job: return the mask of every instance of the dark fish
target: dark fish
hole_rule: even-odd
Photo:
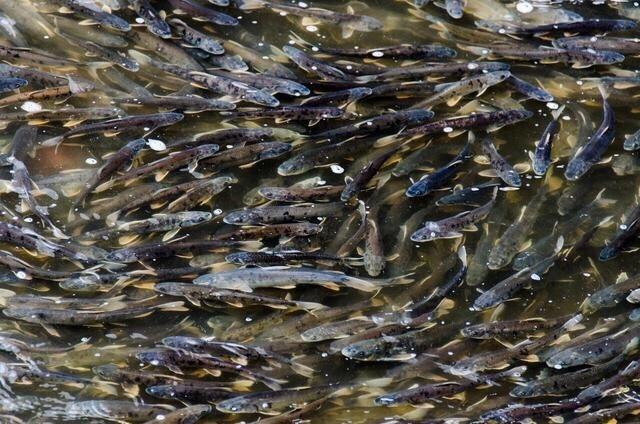
[[[167,23],[163,20],[155,8],[150,3],[148,0],[128,0],[131,6],[138,16],[144,20],[145,24],[150,32],[159,37],[167,39],[171,37],[171,29]]]
[[[433,44],[403,44],[401,45],[369,49],[351,48],[342,48],[318,47],[322,51],[334,55],[343,56],[381,58],[404,59],[445,59],[452,58],[456,56],[455,50],[449,48],[441,45]]]
[[[441,168],[431,173],[424,176],[419,180],[411,185],[405,193],[407,197],[416,197],[425,196],[433,191],[443,187],[460,169],[461,166],[470,156],[471,143],[467,143],[460,153],[451,161]]]
[[[546,127],[536,145],[535,152],[530,152],[530,156],[532,163],[532,168],[537,175],[544,175],[552,162],[551,157],[551,151],[553,139],[556,137],[560,129],[560,124],[558,120],[564,108],[563,106],[556,111],[552,113],[553,119]]]
[[[168,0],[169,4],[173,7],[176,14],[186,14],[194,19],[208,22],[219,25],[230,26],[235,26],[239,24],[238,20],[228,15],[210,8],[202,6],[189,0]]]
[[[575,153],[568,163],[565,172],[565,178],[573,182],[581,177],[595,164],[600,161],[602,156],[615,138],[615,115],[613,109],[609,104],[607,100],[608,95],[600,85],[603,102],[603,118],[599,127],[596,131]]]
[[[598,32],[625,31],[630,30],[636,27],[636,23],[632,20],[616,19],[588,19],[586,20],[571,22],[560,22],[556,23],[530,26],[519,26],[506,22],[476,21],[476,25],[481,28],[504,34],[521,35],[527,35],[531,36],[549,33],[555,33],[559,32],[576,34]]]

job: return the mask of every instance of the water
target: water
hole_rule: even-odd
[[[127,370],[151,372],[212,383],[244,379],[227,372],[218,378],[197,367],[178,375],[177,370],[141,363],[135,354],[159,345],[168,336],[210,337],[269,349],[314,370],[311,376],[300,375],[285,364],[249,360],[249,368],[286,381],[285,388],[339,384],[352,385],[302,415],[312,422],[372,423],[404,418],[410,420],[480,419],[481,414],[517,403],[550,403],[574,398],[579,389],[554,397],[519,399],[508,396],[516,383],[507,379],[495,384],[469,388],[451,397],[427,400],[421,405],[375,406],[374,398],[419,384],[466,380],[443,372],[433,362],[384,382],[383,378],[414,361],[413,356],[430,352],[438,363],[453,364],[463,358],[502,349],[526,339],[526,335],[488,340],[462,340],[461,327],[496,320],[561,317],[576,313],[587,296],[639,271],[634,252],[623,252],[611,261],[598,261],[598,254],[637,201],[638,153],[623,151],[623,139],[637,130],[634,106],[637,87],[610,90],[608,100],[615,112],[616,138],[598,163],[576,182],[568,182],[562,174],[576,147],[591,136],[602,120],[602,99],[591,78],[635,75],[637,58],[629,53],[622,64],[575,69],[566,64],[498,59],[509,64],[512,74],[547,90],[555,99],[548,103],[524,98],[502,82],[475,98],[472,92],[455,104],[434,106],[435,119],[494,109],[524,108],[534,113],[531,118],[489,133],[501,154],[523,174],[520,190],[501,189],[489,217],[477,223],[480,231],[465,231],[463,237],[415,244],[407,238],[425,220],[437,220],[474,208],[470,206],[436,206],[434,202],[458,184],[465,187],[490,181],[479,173],[490,168],[479,159],[479,146],[444,187],[425,197],[408,198],[403,191],[426,172],[445,166],[466,145],[467,133],[446,131],[411,140],[384,165],[371,184],[357,195],[377,224],[386,264],[380,276],[369,276],[359,260],[369,247],[363,239],[345,255],[352,259],[339,263],[304,261],[307,265],[364,278],[412,280],[410,284],[369,292],[345,288],[336,291],[310,284],[290,289],[259,289],[255,293],[326,305],[330,308],[312,314],[301,310],[223,304],[196,306],[184,298],[159,295],[153,290],[156,270],[206,265],[199,273],[235,270],[223,259],[229,251],[277,248],[335,254],[361,226],[356,201],[343,205],[334,216],[308,219],[323,226],[318,236],[265,239],[263,244],[218,249],[205,257],[180,251],[165,258],[124,264],[101,260],[95,265],[49,257],[7,242],[2,248],[29,265],[5,267],[4,306],[12,306],[11,294],[83,299],[127,296],[90,309],[117,310],[120,301],[131,301],[128,307],[184,300],[183,311],[142,311],[140,317],[102,325],[42,325],[2,316],[0,335],[41,347],[1,354],[3,363],[37,364],[38,368],[95,380],[65,384],[46,378],[41,382],[15,381],[3,367],[2,422],[104,422],[107,417],[74,417],[69,414],[70,401],[117,400],[183,407],[178,400],[153,398],[141,387],[104,382],[91,369],[110,363]],[[473,42],[489,48],[496,40],[548,45],[546,38],[515,39],[476,28],[474,20],[511,20],[532,24],[553,23],[561,10],[590,18],[637,18],[640,12],[635,4],[559,4],[549,9],[539,3],[469,0],[462,19],[454,20],[432,2],[419,9],[407,2],[378,0],[366,2],[313,2],[309,5],[345,13],[348,6],[385,24],[383,31],[357,32],[345,39],[339,26],[321,22],[302,22],[301,18],[263,9],[247,12],[199,3],[238,18],[239,26],[218,26],[179,16],[190,25],[223,41],[232,40],[255,51],[259,57],[285,66],[316,94],[354,86],[355,82],[319,82],[316,77],[297,68],[279,49],[303,40],[317,46],[366,49],[401,44],[439,44],[457,50],[456,63],[479,59],[464,47]],[[472,286],[468,279],[449,293],[419,336],[422,343],[392,360],[359,361],[330,350],[330,341],[304,342],[299,334],[315,326],[341,320],[367,317],[372,326],[392,323],[411,301],[416,302],[450,280],[461,267],[456,254],[463,245],[469,261],[492,245],[546,184],[551,188],[523,241],[533,244],[549,235],[564,234],[566,248],[602,221],[587,245],[556,260],[551,268],[531,276],[531,283],[502,306],[481,312],[469,310],[478,295],[514,273],[510,266],[483,274]],[[47,2],[0,0],[0,10],[14,19],[28,46],[78,62],[68,67],[39,65],[42,70],[96,84],[95,90],[68,98],[33,100],[44,109],[120,106],[129,116],[156,113],[159,107],[117,105],[116,99],[141,95],[142,86],[155,95],[186,94],[215,95],[147,65],[131,73],[84,53],[78,42],[84,28],[106,32],[102,27],[67,25],[67,35],[50,34],[22,20],[26,5],[37,4],[41,17],[83,20],[82,16],[60,14]],[[221,221],[232,210],[266,204],[254,191],[259,186],[287,187],[315,176],[324,185],[342,185],[385,147],[366,147],[299,175],[278,176],[279,164],[319,142],[296,136],[293,152],[271,159],[234,164],[212,176],[233,175],[238,181],[191,210],[214,212],[211,222],[179,231],[173,241],[199,241],[240,228]],[[48,209],[55,224],[77,243],[87,231],[105,228],[104,218],[86,223],[86,206],[68,218],[76,194],[110,154],[148,130],[143,129],[127,134],[94,134],[66,140],[56,147],[42,147],[23,159],[37,187],[54,189],[60,198],[36,197]],[[406,109],[430,94],[365,98],[347,107],[350,116],[309,126],[306,121],[276,123],[272,120],[227,120],[216,111],[187,113],[179,123],[153,131],[146,139],[158,151],[144,150],[134,166],[167,157],[161,147],[225,127],[270,125],[309,135],[381,114]],[[88,274],[133,271],[145,272],[92,292],[69,291],[60,287],[61,277],[23,279],[32,273],[31,267]],[[560,130],[551,150],[554,163],[549,181],[532,173],[528,155],[560,104],[566,107],[559,115]],[[620,326],[606,328],[601,334],[612,334],[634,324],[626,317],[634,306],[625,303],[587,316],[574,337],[613,320]],[[0,200],[7,206],[5,221],[27,224],[50,240],[64,245],[27,208],[21,213],[20,198],[8,188]],[[164,232],[152,232],[130,240],[114,238],[70,245],[90,255],[123,247],[163,241]],[[378,58],[336,58],[306,48],[307,53],[323,60],[392,67],[420,64],[425,60]],[[417,170],[400,177],[390,175],[395,163],[427,144],[428,153]],[[508,361],[511,366],[527,365],[522,381],[559,373],[532,357]],[[170,172],[161,182],[170,188],[218,170],[199,166],[192,175],[182,166]],[[124,54],[131,48],[165,62],[172,62],[127,33],[108,32],[128,43],[116,49]],[[165,209],[167,200],[149,203],[119,217],[121,221],[143,220]],[[200,422],[254,422],[260,414],[236,415],[213,411]],[[116,183],[88,196],[87,206],[120,196],[125,186]],[[38,127],[38,141],[65,133],[61,122],[30,122]],[[133,25],[132,34],[149,34],[130,9],[113,10]],[[612,394],[596,403],[593,410],[636,401]],[[368,301],[377,306],[356,308],[339,316],[322,318],[325,312]],[[8,153],[13,134],[24,122],[8,122],[1,138]],[[565,193],[578,188],[572,209],[557,203]],[[583,210],[603,190],[602,197],[611,200],[599,208]],[[401,127],[352,142],[365,143],[406,129]],[[152,5],[173,17],[170,2],[154,1]],[[428,83],[455,82],[461,76],[425,78]],[[159,280],[192,282],[196,272]],[[295,96],[276,95],[284,106],[300,102]],[[128,182],[127,188],[154,181],[150,175]],[[24,100],[3,108],[2,113],[22,110]],[[623,366],[635,358],[635,348],[629,347]],[[115,83],[114,75],[125,76],[135,84]],[[483,224],[491,230],[489,241],[482,244]],[[571,410],[562,414],[568,420],[585,414]],[[268,391],[262,383],[254,383],[250,392]],[[13,176],[9,165],[0,177],[8,182]],[[636,38],[637,30],[620,33],[620,37]],[[36,84],[20,88],[21,93],[41,88]],[[195,49],[175,43],[182,53]],[[486,134],[476,129],[478,142]],[[242,102],[237,108],[258,106]],[[531,337],[550,333],[546,328]],[[619,421],[635,422],[632,415]],[[184,65],[184,56],[173,62]]]

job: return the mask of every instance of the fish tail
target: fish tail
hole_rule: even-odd
[[[567,105],[561,105],[559,108],[554,111],[551,112],[552,116],[555,121],[557,121],[563,112],[566,106]]]
[[[297,306],[301,309],[308,311],[315,311],[328,308],[324,305],[323,304],[315,302],[306,302],[298,301],[300,302],[296,302],[296,306]]]

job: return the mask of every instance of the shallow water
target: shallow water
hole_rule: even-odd
[[[635,75],[638,58],[628,53],[622,63],[575,69],[566,64],[500,60],[509,64],[511,73],[548,91],[555,99],[547,103],[528,99],[501,82],[478,96],[469,93],[454,105],[435,105],[433,120],[487,110],[521,108],[534,112],[531,118],[488,133],[505,159],[521,171],[522,185],[517,191],[502,187],[488,218],[477,222],[478,231],[464,231],[463,237],[416,244],[407,238],[424,221],[450,217],[474,206],[436,206],[435,201],[457,188],[488,182],[478,143],[472,147],[473,154],[443,186],[427,196],[410,198],[403,192],[423,175],[447,164],[467,143],[468,133],[446,131],[409,140],[357,195],[377,223],[386,261],[381,275],[368,275],[360,259],[369,247],[363,239],[345,255],[350,259],[339,263],[304,261],[307,265],[392,284],[402,278],[411,282],[368,293],[344,287],[337,291],[314,284],[282,289],[259,289],[255,293],[327,305],[318,315],[299,310],[222,304],[198,307],[184,298],[159,295],[153,290],[156,270],[187,267],[194,258],[186,252],[165,258],[124,264],[100,258],[95,265],[53,258],[10,241],[1,247],[29,264],[24,267],[3,267],[5,307],[12,305],[12,294],[88,299],[126,295],[124,299],[107,301],[97,309],[117,309],[118,301],[132,301],[126,307],[184,300],[182,311],[158,311],[121,322],[91,325],[42,325],[4,316],[0,321],[0,335],[55,349],[2,353],[2,363],[32,363],[43,369],[90,379],[94,382],[17,381],[1,366],[4,392],[0,402],[0,422],[102,422],[108,417],[70,416],[69,403],[88,400],[120,400],[183,407],[178,400],[153,398],[143,388],[103,382],[91,368],[110,363],[122,368],[214,382],[243,379],[228,372],[217,378],[199,367],[180,374],[175,369],[140,363],[135,354],[158,345],[167,336],[207,337],[262,347],[314,369],[312,376],[301,376],[285,364],[278,368],[263,361],[249,362],[249,368],[282,380],[285,388],[340,384],[348,386],[301,417],[312,422],[372,423],[399,420],[450,420],[485,421],[481,414],[516,404],[554,403],[574,398],[579,388],[557,396],[521,399],[508,396],[517,383],[509,379],[464,390],[456,396],[427,400],[419,405],[376,406],[374,398],[416,385],[465,380],[439,369],[436,363],[453,364],[465,357],[504,349],[527,339],[527,334],[490,340],[462,340],[461,327],[496,320],[563,317],[576,313],[587,296],[639,271],[633,238],[625,251],[610,261],[599,261],[599,252],[623,224],[623,215],[636,205],[639,165],[637,153],[623,150],[623,140],[638,129],[634,108],[637,83],[626,89],[610,87],[608,100],[615,113],[615,139],[597,163],[577,182],[568,182],[563,174],[569,159],[601,123],[603,99],[591,78]],[[36,185],[56,190],[60,198],[36,197],[71,242],[113,251],[128,241],[128,248],[163,240],[164,232],[152,232],[131,240],[113,238],[86,244],[81,238],[88,231],[106,227],[104,216],[86,223],[88,207],[122,195],[125,186],[119,183],[91,195],[70,219],[74,197],[90,175],[127,142],[143,135],[154,144],[193,140],[195,135],[233,126],[267,125],[298,131],[291,153],[256,163],[251,159],[224,169],[173,169],[161,182],[169,187],[205,176],[234,175],[238,181],[192,210],[213,212],[210,223],[181,230],[172,240],[201,241],[239,228],[221,220],[233,210],[266,204],[254,191],[259,186],[287,187],[316,176],[323,185],[342,185],[385,148],[368,146],[299,175],[279,176],[277,170],[282,161],[320,144],[310,137],[328,129],[411,107],[429,94],[364,98],[347,107],[350,116],[308,126],[308,121],[228,120],[216,111],[187,113],[179,123],[145,134],[146,130],[107,136],[103,132],[62,141],[57,147],[40,147],[24,162]],[[301,18],[265,10],[245,11],[199,3],[238,18],[239,25],[227,27],[200,22],[183,15],[180,19],[220,40],[233,40],[287,67],[314,95],[359,84],[319,82],[316,76],[299,69],[278,49],[301,39],[318,46],[376,48],[392,45],[437,43],[458,51],[453,63],[480,59],[464,48],[473,42],[487,48],[499,40],[549,46],[549,38],[535,37],[520,40],[478,29],[473,21],[506,19],[533,24],[551,23],[559,8],[590,18],[638,19],[640,8],[630,3],[603,5],[535,3],[531,12],[525,2],[469,0],[462,19],[454,19],[432,2],[419,9],[405,1],[377,0],[364,3],[335,1],[312,2],[308,5],[343,12],[350,6],[358,13],[380,19],[385,29],[343,37],[338,24],[301,22]],[[468,261],[492,244],[545,186],[549,191],[519,249],[551,235],[552,246],[560,227],[565,238],[562,254],[548,270],[530,277],[532,282],[499,307],[481,312],[470,310],[478,295],[516,272],[509,266],[486,272],[473,287],[467,280],[450,292],[418,334],[420,345],[403,350],[403,356],[362,362],[330,350],[330,340],[316,343],[302,340],[299,334],[315,326],[352,317],[371,320],[372,326],[390,323],[404,310],[450,280],[461,266],[457,256],[464,245]],[[66,98],[35,101],[44,109],[115,106],[114,99],[137,96],[105,77],[105,72],[115,70],[156,95],[193,93],[209,97],[219,96],[147,65],[132,73],[87,55],[67,36],[53,33],[45,38],[16,15],[16,28],[24,33],[27,45],[77,62],[67,68],[42,65],[40,69],[96,84],[95,90]],[[309,219],[323,227],[317,236],[263,239],[263,245],[230,246],[198,259],[208,267],[199,273],[231,271],[239,267],[224,262],[226,254],[240,250],[302,250],[334,255],[361,226],[356,202],[351,199],[333,216]],[[62,289],[61,278],[29,278],[30,268],[96,274],[140,270],[152,276],[126,279],[91,293]],[[546,179],[531,172],[529,155],[555,111],[562,105],[559,135],[553,140],[552,165]],[[634,305],[623,300],[620,305],[588,315],[571,338],[615,321],[599,335],[612,334],[635,324],[627,318]],[[27,208],[21,213],[19,196],[9,188],[0,199],[17,218],[4,211],[5,221],[30,226],[49,240],[65,245]],[[569,371],[552,369],[539,359],[552,345],[551,341],[531,357],[509,360],[509,366],[528,366],[520,382]],[[428,153],[417,169],[403,177],[390,173],[398,162],[428,143]],[[119,218],[123,222],[145,219],[164,210],[167,201],[149,203]],[[199,422],[253,422],[267,415],[233,415],[214,410]],[[409,66],[429,60],[381,58],[353,59],[353,63],[390,67]],[[592,411],[639,400],[632,391],[626,396],[613,393],[593,403]],[[382,379],[428,353],[435,355],[433,362],[382,383]],[[61,122],[37,123],[39,142],[65,132]],[[180,149],[144,149],[135,165],[152,162]],[[24,1],[38,6],[41,16],[83,20],[83,16],[59,14],[48,2]],[[128,46],[117,49],[124,54],[130,48],[153,56],[153,49],[124,33],[108,32],[125,38]],[[326,318],[322,313],[367,300],[377,305]],[[148,33],[131,9],[112,11],[134,25],[131,33]],[[349,142],[363,143],[391,135],[401,140],[406,127],[401,127]],[[13,135],[24,122],[9,122],[1,137],[9,153]],[[558,202],[567,191],[581,188],[568,211],[559,211]],[[157,107],[119,106],[130,116],[157,112]],[[403,80],[438,83],[459,81],[461,75]],[[597,226],[592,237],[575,251],[568,250],[577,239]],[[340,59],[306,48],[305,52],[329,63]],[[127,182],[127,188],[154,181],[152,174]],[[0,0],[0,10],[12,18],[10,6],[21,1]],[[599,208],[583,210],[600,192],[605,201]],[[638,356],[630,343],[620,369]],[[282,105],[299,104],[297,97],[277,94]],[[562,414],[566,421],[587,414],[574,408]],[[169,2],[151,1],[157,9],[173,14]],[[191,273],[159,281],[193,281]],[[0,112],[21,111],[22,101],[3,108]],[[611,35],[630,38],[637,37],[637,29]],[[14,178],[9,165],[0,177],[7,182]],[[480,244],[485,225],[490,229],[489,243]],[[269,390],[260,382],[248,389],[253,392]],[[545,329],[530,334],[532,340],[552,331]],[[46,180],[63,176],[68,179],[63,185]],[[478,142],[486,135],[482,128],[474,131]],[[18,91],[27,92],[41,87],[29,84]],[[258,105],[238,101],[238,109]],[[91,255],[98,252],[68,244]],[[552,344],[569,343],[567,335]],[[635,422],[633,414],[619,422]],[[195,50],[172,41],[184,51]],[[420,220],[413,214],[425,210]]]

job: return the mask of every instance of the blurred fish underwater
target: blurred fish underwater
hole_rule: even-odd
[[[546,0],[323,0],[0,0],[0,419],[1,423],[453,423],[635,423],[640,412],[640,266],[637,261],[640,229],[640,74],[640,5],[632,1],[593,2]]]

